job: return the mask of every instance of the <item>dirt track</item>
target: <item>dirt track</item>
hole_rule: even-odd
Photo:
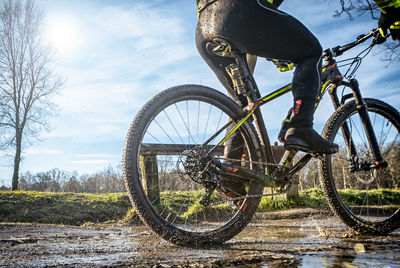
[[[234,239],[219,247],[204,249],[192,249],[177,247],[161,240],[152,234],[143,226],[104,226],[80,227],[34,224],[0,224],[0,266],[72,266],[76,267],[89,266],[180,267],[192,266],[215,267],[344,267],[385,267],[400,267],[400,233],[396,232],[384,237],[356,236],[350,232],[335,218],[310,211],[289,213],[284,215],[294,219],[282,219],[271,214],[260,215],[240,234]],[[270,220],[271,216],[278,219]]]

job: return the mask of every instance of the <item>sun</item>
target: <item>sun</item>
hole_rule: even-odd
[[[67,54],[73,52],[79,45],[82,40],[79,27],[77,20],[72,17],[64,16],[58,17],[52,17],[48,18],[45,29],[44,35],[45,39],[49,46],[53,48],[57,52],[63,54]]]

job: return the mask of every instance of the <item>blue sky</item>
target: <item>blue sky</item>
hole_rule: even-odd
[[[45,37],[47,44],[53,49],[55,70],[68,80],[54,99],[60,110],[57,117],[51,118],[51,131],[42,135],[42,140],[25,149],[21,167],[21,171],[41,172],[56,168],[82,173],[94,173],[110,165],[114,167],[120,165],[125,135],[134,116],[147,99],[164,89],[179,84],[202,84],[224,91],[212,72],[200,57],[195,47],[194,36],[197,19],[195,1],[187,0],[164,1],[160,0],[109,1],[91,0],[50,0],[46,5],[47,15]],[[338,1],[298,0],[284,2],[281,9],[293,15],[305,24],[320,40],[324,48],[331,47],[352,41],[357,35],[367,32],[377,25],[367,15],[350,22],[346,15],[339,18],[333,18],[334,10],[339,8]],[[400,91],[399,62],[386,67],[386,63],[380,61],[380,49],[376,48],[364,61],[357,76],[365,96],[381,98],[400,110]],[[255,76],[262,93],[266,93],[289,82],[293,73],[279,73],[270,62],[260,59],[257,64]],[[272,141],[276,140],[277,130],[291,103],[291,97],[287,95],[264,106],[263,111]],[[11,185],[12,159],[7,156],[7,152],[0,152],[0,184]],[[316,128],[320,130],[332,110],[328,97],[326,97],[315,117]],[[355,55],[355,51],[346,54],[350,57]]]

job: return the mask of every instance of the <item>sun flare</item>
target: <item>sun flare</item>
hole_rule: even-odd
[[[49,18],[46,29],[45,34],[45,38],[50,46],[58,52],[63,54],[72,52],[76,48],[78,47],[80,42],[82,41],[79,28],[77,21],[73,18],[67,17],[52,17],[54,18]]]

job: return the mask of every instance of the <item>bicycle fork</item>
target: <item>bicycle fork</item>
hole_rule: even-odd
[[[350,82],[341,81],[341,85],[347,86],[351,88],[353,92],[352,96],[348,95],[344,96],[342,100],[342,104],[347,99],[353,97],[356,105],[357,110],[365,132],[368,142],[370,148],[374,157],[375,163],[366,163],[358,167],[352,167],[353,171],[357,171],[375,169],[379,169],[387,167],[387,162],[383,158],[381,154],[376,136],[374,131],[372,125],[368,112],[366,103],[362,97],[358,82],[356,79],[351,79]],[[341,131],[344,137],[349,155],[351,156],[353,163],[357,155],[357,150],[353,142],[350,129],[346,121],[341,127]],[[337,87],[334,83],[329,92],[332,99],[333,104],[336,110],[341,104],[338,99],[336,91]]]

